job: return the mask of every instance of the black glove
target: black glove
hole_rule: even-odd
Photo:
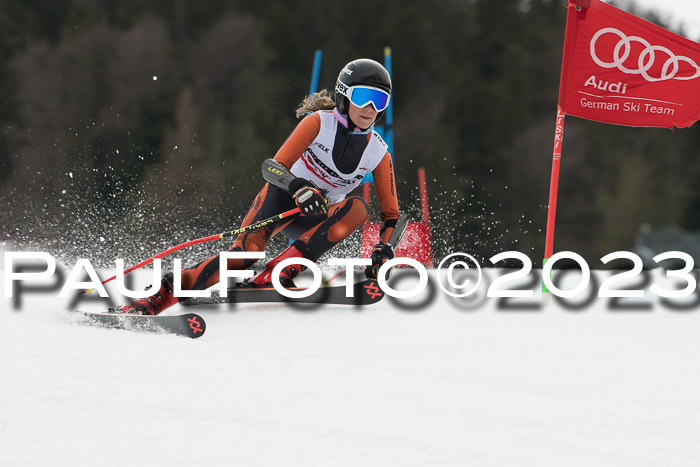
[[[310,183],[309,181],[302,178],[296,178],[289,184],[289,191],[293,198],[296,204],[300,209],[302,215],[317,215],[321,214],[326,215],[328,212],[328,200],[321,191]]]
[[[376,279],[381,266],[387,261],[394,258],[394,253],[392,245],[380,242],[374,247],[371,255],[372,265],[365,268],[365,274],[368,279]],[[388,279],[391,273],[387,273],[386,278]]]

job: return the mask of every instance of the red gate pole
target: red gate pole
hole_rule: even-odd
[[[425,169],[422,167],[418,167],[418,179],[422,217],[422,223],[426,231],[428,245],[432,245],[430,229],[430,224],[426,180]],[[430,253],[428,267],[434,268],[432,252]]]

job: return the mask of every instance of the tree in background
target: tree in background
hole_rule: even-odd
[[[70,258],[93,255],[111,262],[116,255],[133,259],[144,257],[143,244],[156,250],[181,240],[235,226],[260,185],[259,161],[272,156],[297,122],[292,111],[307,91],[313,50],[324,50],[320,87],[332,88],[340,66],[363,55],[380,60],[384,45],[393,49],[395,164],[402,208],[417,215],[416,167],[427,167],[437,258],[452,251],[467,251],[485,259],[503,250],[522,250],[538,265],[542,256],[552,141],[566,9],[564,0],[406,2],[357,0],[351,8],[336,8],[321,0],[306,0],[292,3],[161,0],[23,2],[0,0],[0,189],[3,237]],[[697,127],[676,131],[622,128],[575,119],[567,123],[557,219],[557,249],[575,250],[594,262],[606,252],[629,248],[641,223],[697,228],[700,137]],[[298,12],[319,11],[314,18]]]

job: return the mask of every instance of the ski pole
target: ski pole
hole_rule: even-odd
[[[238,235],[242,233],[258,229],[273,222],[298,214],[300,210],[298,207],[248,225],[235,230],[221,233],[186,242],[170,248],[147,259],[131,267],[124,271],[125,274],[151,263],[156,259],[164,257],[176,251],[186,247],[234,236]],[[115,279],[116,275],[102,282],[103,285]],[[89,289],[80,293],[90,293],[93,289]]]

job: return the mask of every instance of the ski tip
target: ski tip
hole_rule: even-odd
[[[205,333],[206,329],[206,323],[202,317],[196,314],[192,313],[185,314],[187,315],[182,315],[182,317],[187,323],[188,329],[187,336],[191,338],[199,338]]]
[[[363,304],[372,304],[378,302],[383,298],[385,294],[383,290],[378,286],[376,280],[366,280],[355,285],[357,295],[362,296],[360,303]]]

